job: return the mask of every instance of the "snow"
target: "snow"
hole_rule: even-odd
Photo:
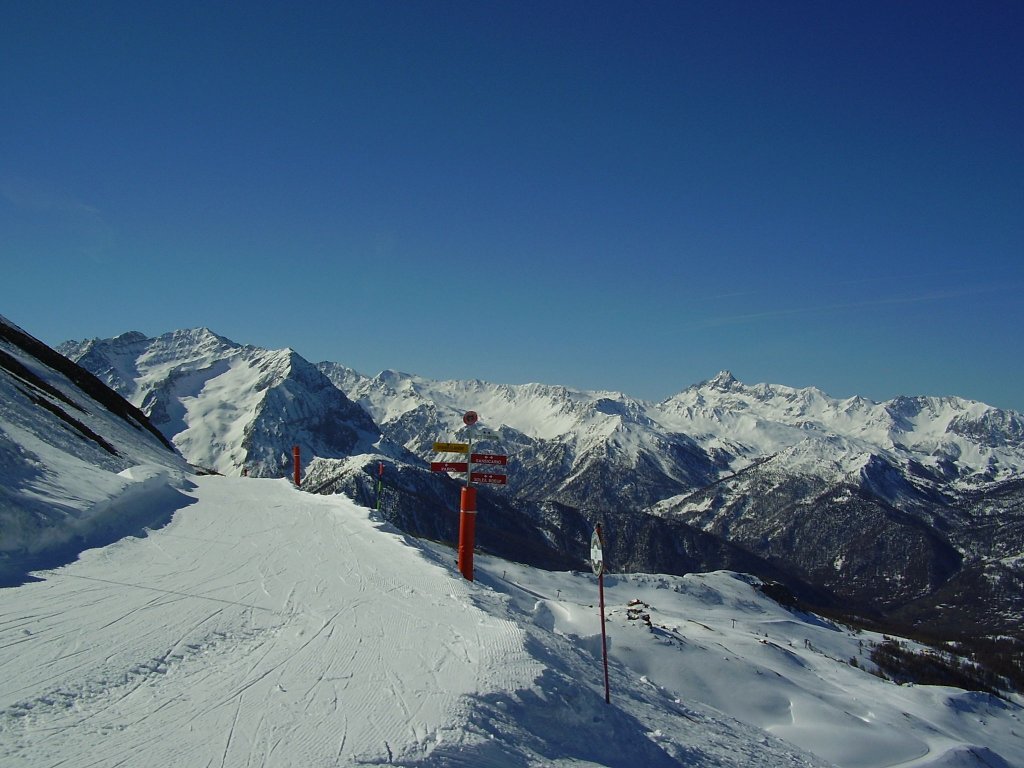
[[[1024,763],[1022,710],[1018,704],[948,688],[894,685],[846,663],[873,637],[782,609],[755,590],[752,578],[725,572],[688,576],[608,575],[606,581],[612,705],[604,704],[595,577],[591,574],[544,572],[479,554],[475,583],[460,578],[450,548],[409,538],[343,497],[314,496],[295,489],[285,480],[191,476],[184,484],[151,467],[124,471],[124,488],[106,501],[111,508],[145,507],[171,490],[180,501],[165,526],[84,552],[75,563],[35,574],[39,580],[0,592],[0,764],[19,765],[295,766],[377,764],[432,766],[891,766],[1004,766]]]
[[[93,371],[149,416],[152,422],[194,466],[227,474],[240,474],[243,468],[251,474],[279,477],[290,462],[293,445],[301,445],[303,454],[337,458],[351,454],[354,441],[364,449],[379,439],[379,432],[362,410],[350,403],[323,375],[291,349],[265,350],[235,343],[204,328],[173,331],[152,340],[135,332],[105,341],[66,342],[60,350]]]
[[[607,437],[621,420],[616,413],[601,409],[609,403],[619,407],[642,410],[644,404],[616,392],[574,390],[566,387],[533,383],[518,385],[496,384],[477,380],[463,381],[437,381],[394,371],[385,371],[375,377],[356,382],[349,376],[335,376],[335,384],[347,384],[347,394],[362,404],[378,424],[386,424],[426,404],[434,405],[442,412],[454,431],[460,429],[462,413],[471,409],[486,415],[488,426],[495,429],[507,426],[533,438],[543,440],[565,439],[576,440],[575,433],[582,432],[587,437]]]
[[[114,498],[130,499],[133,488],[166,487],[172,476],[182,478],[188,464],[156,440],[153,434],[116,415],[84,394],[75,384],[16,345],[0,341],[0,349],[33,375],[41,386],[0,368],[0,502],[0,584],[12,581],[12,559],[49,551],[52,558],[71,545],[81,548],[81,540],[95,541],[97,535],[116,539],[126,521],[155,523],[157,515],[133,505],[127,511],[111,504]],[[147,466],[148,470],[129,471],[132,466]]]
[[[768,384],[744,385],[724,372],[711,381],[690,388],[648,409],[649,416],[666,429],[707,435],[704,446],[726,448],[738,444],[762,456],[774,454],[827,435],[836,436],[850,445],[862,445],[866,451],[885,453],[897,463],[911,457],[927,466],[935,466],[941,457],[952,456],[965,471],[981,476],[992,467],[1002,479],[1018,475],[1024,467],[1024,456],[1014,441],[997,445],[983,445],[958,433],[954,425],[965,420],[972,422],[991,419],[1003,426],[1020,424],[1020,416],[1011,412],[1000,412],[985,404],[956,397],[903,397],[878,404],[858,396],[839,401],[812,387],[800,389]],[[968,486],[978,478],[965,477]],[[812,458],[817,445],[806,452]],[[738,462],[732,469],[743,468]]]
[[[167,434],[173,434],[175,443],[183,455],[201,457],[204,466],[214,467],[223,472],[232,472],[245,463],[244,439],[246,430],[264,397],[264,392],[249,385],[257,373],[249,361],[236,357],[229,361],[221,361],[195,374],[194,393],[178,395],[184,407],[180,426],[161,425]],[[179,387],[188,386],[183,382],[176,382]]]
[[[726,372],[657,404],[636,400],[621,393],[578,390],[538,384],[510,385],[473,381],[437,381],[387,370],[371,380],[336,364],[325,363],[320,366],[384,428],[417,411],[437,416],[457,429],[464,410],[476,409],[493,429],[505,425],[534,440],[557,441],[572,448],[577,459],[594,450],[611,450],[628,464],[636,464],[641,453],[656,458],[663,454],[659,447],[689,434],[703,449],[729,457],[728,472],[737,472],[762,458],[778,455],[795,470],[839,482],[854,482],[872,453],[897,466],[913,461],[945,475],[944,462],[955,464],[960,476],[955,482],[968,487],[1018,475],[1024,467],[1024,456],[1017,441],[995,437],[986,442],[962,433],[957,425],[967,423],[970,431],[984,433],[986,427],[1007,435],[1020,430],[1020,416],[956,397],[899,398],[879,404],[860,397],[834,399],[814,387],[801,389],[769,384],[744,385]],[[668,477],[674,476],[671,466],[661,467]]]
[[[540,672],[523,652],[522,634],[511,622],[485,615],[467,600],[468,588],[395,534],[380,534],[363,511],[338,500],[297,493],[284,481],[230,481],[198,477],[194,504],[181,510],[165,529],[84,554],[78,563],[4,595],[5,676],[0,737],[8,757],[23,765],[48,764],[60,754],[89,754],[96,764],[112,764],[127,758],[169,765],[201,765],[213,760],[239,766],[256,757],[275,764],[314,765],[329,760],[410,759],[445,741],[450,721],[459,719],[460,696],[490,692]],[[167,744],[179,745],[174,756],[157,757]]]

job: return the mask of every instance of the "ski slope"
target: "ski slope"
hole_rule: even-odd
[[[858,636],[809,617],[794,616],[756,593],[745,578],[725,572],[684,578],[637,575],[608,578],[612,705],[604,704],[595,580],[590,574],[548,573],[480,556],[476,583],[460,579],[449,548],[410,539],[344,498],[303,494],[285,481],[197,476],[186,483],[180,506],[165,526],[85,553],[73,564],[36,574],[39,580],[0,591],[0,764],[27,768],[61,766],[333,766],[379,764],[415,766],[818,766],[943,768],[1024,765],[1020,706],[954,689],[894,686],[841,662],[857,648]]]
[[[296,493],[285,481],[234,482],[198,478],[197,503],[183,508],[165,529],[84,554],[79,563],[6,593],[3,602],[3,758],[19,765],[52,765],[74,754],[76,765],[115,765],[124,760],[162,765],[321,765],[360,761],[408,760],[444,741],[449,723],[459,721],[460,697],[530,680],[536,666],[523,651],[522,634],[511,621],[491,618],[469,604],[466,587],[396,535],[380,535],[362,512],[336,500]]]

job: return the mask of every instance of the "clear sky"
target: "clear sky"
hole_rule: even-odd
[[[742,381],[820,387],[833,396],[959,395],[1024,412],[1024,2],[504,2],[48,2],[4,3],[0,46],[0,313],[47,342],[206,326],[240,343],[293,348],[310,361],[335,360],[370,375],[389,367],[430,377],[561,384],[661,399],[728,368]]]

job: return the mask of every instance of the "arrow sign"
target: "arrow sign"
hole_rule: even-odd
[[[465,443],[434,442],[433,446],[433,450],[437,452],[467,453],[469,449],[469,445]]]
[[[468,462],[431,462],[431,471],[440,472],[466,472],[468,469]]]
[[[471,462],[476,464],[500,466],[506,466],[508,458],[506,455],[479,453],[475,453],[471,455]]]
[[[475,482],[489,484],[496,484],[503,485],[507,484],[507,476],[502,474],[487,473],[479,472],[472,472],[470,478],[472,482]]]
[[[463,438],[472,435],[473,439],[482,441],[489,440],[499,441],[503,439],[499,433],[491,429],[477,425],[472,427],[467,427],[460,429],[455,433],[458,437]]]

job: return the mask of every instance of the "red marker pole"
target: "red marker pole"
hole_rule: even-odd
[[[379,461],[378,474],[378,478],[376,492],[376,502],[375,507],[377,511],[380,511],[381,505],[382,480],[384,472],[384,463]]]
[[[293,448],[294,474],[294,483],[296,487],[300,487],[300,469],[301,465],[300,460],[300,447],[296,444]]]
[[[460,524],[458,554],[458,567],[465,580],[474,581],[473,564],[473,557],[475,545],[476,497],[476,489],[472,487],[472,444],[473,426],[478,422],[478,414],[473,411],[467,411],[463,417],[463,421],[467,428],[468,436],[466,478],[466,486],[461,490],[460,505]]]
[[[591,541],[591,561],[593,570],[598,577],[599,585],[599,604],[601,624],[602,648],[605,694],[606,704],[610,704],[610,692],[608,662],[603,576],[606,569],[603,552],[604,541],[601,524],[596,524]]]
[[[460,515],[460,530],[458,550],[458,567],[465,579],[470,581],[474,581],[473,560],[475,541],[476,501],[476,488],[468,485],[461,490]]]
[[[601,618],[602,646],[605,695],[606,704],[610,704],[610,692],[608,662],[606,628],[604,598],[603,571],[599,577],[599,598]]]

